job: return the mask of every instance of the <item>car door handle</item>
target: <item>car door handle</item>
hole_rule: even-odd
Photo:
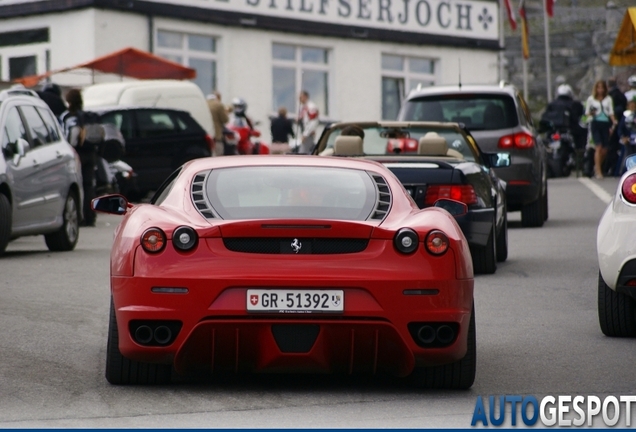
[[[34,158],[33,160],[33,167],[36,168],[40,166],[40,165]]]
[[[63,158],[63,154],[58,151],[56,151],[56,158],[59,159]]]

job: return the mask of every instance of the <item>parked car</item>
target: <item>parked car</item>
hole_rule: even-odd
[[[103,196],[93,201],[96,210],[125,216],[115,232],[111,263],[111,308],[106,357],[106,379],[113,384],[144,384],[170,381],[172,366],[179,374],[191,371],[355,373],[381,372],[409,378],[424,387],[467,388],[474,382],[476,360],[475,319],[473,304],[473,275],[470,252],[464,236],[449,212],[436,208],[419,209],[390,171],[378,163],[348,158],[332,158],[247,155],[191,160],[168,179],[150,203],[132,206],[120,195]],[[465,211],[465,204],[441,200],[439,205],[450,205],[458,213]]]
[[[495,174],[493,168],[509,166],[510,154],[506,152],[484,153],[476,144],[470,133],[453,123],[407,122],[358,122],[354,123],[337,123],[325,129],[315,149],[315,154],[342,156],[356,156],[381,162],[397,176],[419,208],[432,207],[439,198],[455,199],[462,202],[468,206],[467,214],[456,218],[470,246],[475,273],[495,273],[497,262],[506,261],[508,252],[507,219],[505,185]],[[342,135],[353,128],[359,128],[365,137]],[[353,147],[344,147],[345,155],[341,144],[348,140]]]
[[[0,255],[4,252],[9,240],[28,235],[44,235],[47,247],[52,251],[66,251],[74,249],[79,237],[79,224],[82,219],[83,194],[80,161],[74,149],[64,138],[58,122],[46,104],[32,91],[21,89],[11,89],[0,92],[0,126],[1,144],[0,169]]]
[[[636,154],[626,159],[627,171],[620,180],[614,197],[606,209],[599,224],[597,234],[597,251],[600,271],[598,281],[598,311],[600,326],[603,333],[608,336],[627,337],[636,337]]]
[[[541,227],[548,218],[548,190],[545,146],[538,141],[537,135],[528,106],[517,89],[513,86],[503,83],[499,85],[429,87],[412,91],[406,99],[399,114],[399,119],[403,121],[426,121],[457,122],[469,130],[481,149],[487,152],[505,151],[511,153],[511,165],[507,167],[494,167],[497,176],[507,183],[506,191],[508,211],[521,211],[522,225],[529,227]]]
[[[95,107],[117,105],[124,107],[142,106],[156,108],[167,108],[187,111],[208,134],[214,136],[213,124],[207,102],[204,95],[199,87],[191,81],[171,80],[141,80],[137,81],[130,81],[94,84],[83,88],[82,93],[85,109],[91,109]]]
[[[127,197],[134,200],[142,198],[149,192],[156,190],[177,167],[192,159],[211,156],[214,143],[210,136],[186,111],[160,108],[111,106],[109,107],[93,107],[90,112],[96,113],[101,124],[114,124],[121,132],[125,140],[125,153],[122,160],[131,166],[137,175],[136,183],[139,192]]]

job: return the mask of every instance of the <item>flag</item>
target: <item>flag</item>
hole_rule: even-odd
[[[549,17],[553,17],[554,10],[554,6],[555,0],[545,0],[545,8],[546,12]]]
[[[517,26],[516,16],[515,15],[511,5],[510,0],[503,0],[506,10],[506,11],[510,26],[513,31],[516,30]]]
[[[521,20],[521,39],[522,51],[524,59],[529,59],[529,40],[528,25],[526,12],[525,5],[525,0],[521,0],[519,7],[519,13]]]

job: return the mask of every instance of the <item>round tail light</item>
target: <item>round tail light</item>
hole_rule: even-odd
[[[197,246],[198,240],[198,236],[196,232],[193,228],[186,226],[179,227],[173,232],[172,241],[175,248],[182,251],[188,251],[192,249]]]
[[[419,237],[415,231],[409,228],[403,228],[398,230],[394,238],[394,245],[396,249],[400,252],[404,254],[408,254],[412,253],[417,250],[419,241]]]
[[[632,204],[636,204],[636,174],[632,174],[625,178],[621,188],[622,194],[626,201]]]
[[[433,230],[426,236],[425,244],[427,251],[433,255],[440,255],[444,254],[447,250],[449,246],[449,240],[447,236],[441,231],[437,230]]]
[[[152,253],[157,253],[163,250],[165,246],[166,242],[166,238],[165,234],[161,229],[157,228],[149,228],[142,234],[141,241],[141,245],[143,249],[147,252]]]

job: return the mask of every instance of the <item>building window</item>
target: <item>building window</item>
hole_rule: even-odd
[[[401,105],[404,98],[410,91],[419,87],[425,87],[434,85],[436,80],[435,73],[435,61],[430,59],[384,54],[382,56],[382,118],[386,120],[391,120],[396,119]]]
[[[209,94],[217,89],[217,40],[213,37],[204,35],[192,34],[161,30],[157,31],[156,54],[174,62],[196,69],[197,75],[193,81],[200,87],[204,94]]]
[[[273,67],[273,111],[283,106],[289,111],[298,112],[298,96],[301,90],[307,91],[311,99],[317,106],[321,115],[329,115],[329,51],[323,48],[305,47],[274,43],[272,47]]]
[[[9,67],[9,80],[11,81],[22,77],[36,75],[36,60],[37,60],[36,56],[27,56],[25,57],[14,57],[8,59]]]

